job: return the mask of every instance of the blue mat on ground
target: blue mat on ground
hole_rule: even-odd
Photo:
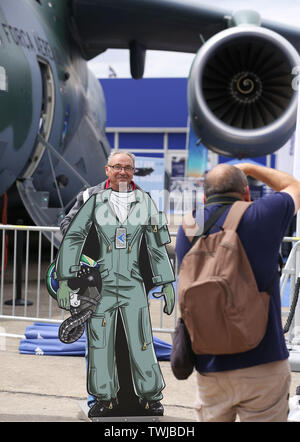
[[[25,332],[25,339],[20,341],[19,352],[23,354],[27,354],[65,356],[67,355],[72,356],[85,356],[86,350],[86,337],[85,332],[79,340],[71,344],[64,344],[59,340],[58,335],[59,324],[41,323],[36,322],[31,326],[27,326]],[[156,337],[153,336],[154,347],[158,361],[165,361],[170,360],[170,355],[172,346]]]

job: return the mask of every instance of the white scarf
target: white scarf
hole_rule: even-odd
[[[136,200],[135,193],[136,192],[120,192],[112,191],[111,194],[110,199],[110,203],[111,203],[116,214],[118,218],[121,223],[124,223],[128,215],[130,209],[131,203],[135,201]]]

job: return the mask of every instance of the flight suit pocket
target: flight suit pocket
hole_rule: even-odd
[[[150,319],[149,310],[148,306],[141,308],[140,313],[140,324],[141,336],[142,350],[146,350],[148,345],[152,343],[152,329]]]
[[[89,321],[88,326],[88,331],[89,335],[88,338],[89,342],[89,346],[92,348],[99,349],[104,348],[106,344],[106,319],[104,314],[94,314]]]
[[[143,282],[143,278],[142,277],[136,270],[132,269],[131,272],[131,277],[132,277],[142,282]]]
[[[96,368],[92,368],[89,370],[88,377],[88,390],[89,394],[96,394],[98,391],[98,385],[99,383],[97,377],[97,372]]]
[[[109,275],[109,270],[107,269],[105,269],[100,272],[101,278],[102,280]]]

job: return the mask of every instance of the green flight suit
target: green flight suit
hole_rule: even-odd
[[[115,336],[117,312],[120,312],[126,335],[129,351],[132,376],[135,391],[138,396],[147,400],[159,400],[163,397],[161,392],[165,385],[156,357],[153,345],[151,324],[147,296],[138,263],[138,258],[142,235],[145,235],[148,254],[150,261],[154,285],[158,286],[175,281],[174,273],[165,246],[170,240],[167,226],[158,212],[155,205],[147,193],[139,189],[135,190],[136,201],[132,203],[127,219],[121,225],[109,201],[111,188],[91,196],[76,215],[64,237],[56,261],[56,276],[58,280],[65,280],[76,276],[84,243],[93,222],[100,242],[99,269],[102,280],[102,297],[95,312],[88,321],[87,333],[88,341],[88,392],[99,399],[106,400],[116,398],[119,387],[115,361]],[[121,234],[116,240],[116,232]],[[116,228],[126,229],[121,231]]]

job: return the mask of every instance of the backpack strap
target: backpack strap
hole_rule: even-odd
[[[229,211],[223,225],[223,229],[230,230],[236,230],[240,222],[243,215],[252,203],[253,202],[237,201],[233,205]],[[283,267],[283,261],[281,255],[279,254],[278,264],[278,268],[277,268],[273,277],[268,287],[265,291],[270,294],[278,273],[281,275],[281,271]]]
[[[236,231],[237,228],[243,215],[252,203],[253,202],[240,201],[238,201],[233,204],[228,213],[224,222],[223,227],[224,230],[232,230]]]
[[[204,225],[202,236],[203,236],[207,235],[210,229],[215,225],[217,221],[221,216],[228,208],[228,205],[222,205],[222,206],[215,210],[212,215],[208,218]]]
[[[223,205],[216,210],[214,212],[207,220],[204,225],[203,231],[199,234],[194,236],[193,240],[191,242],[191,247],[193,247],[193,246],[200,237],[201,236],[205,236],[214,225],[223,213],[228,209],[228,205]]]

